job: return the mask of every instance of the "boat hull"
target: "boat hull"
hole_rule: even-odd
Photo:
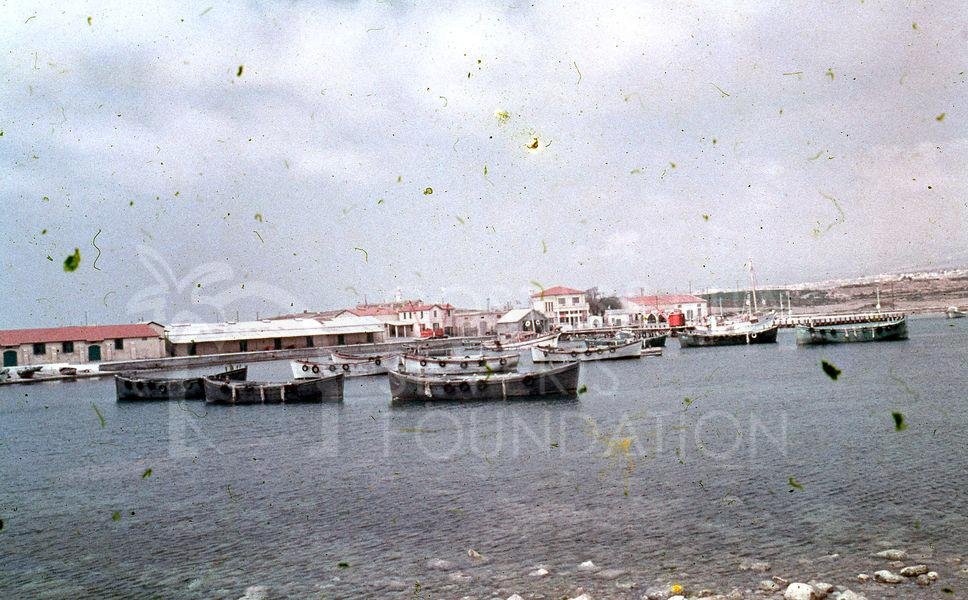
[[[682,348],[694,347],[708,347],[776,343],[779,325],[773,325],[769,327],[749,331],[735,332],[710,333],[691,331],[692,332],[680,331],[678,337]]]
[[[603,360],[636,359],[641,357],[642,349],[641,340],[635,340],[629,343],[619,346],[600,346],[579,349],[553,348],[544,346],[531,348],[532,361],[536,363],[546,363],[578,361],[582,362]]]
[[[518,365],[519,355],[515,354],[489,355],[478,355],[459,357],[426,356],[405,354],[401,359],[402,369],[408,373],[430,375],[452,375],[486,373],[498,373],[512,370]]]
[[[133,377],[129,375],[115,374],[117,401],[188,400],[201,400],[205,398],[205,392],[203,382],[203,377],[177,379],[173,378],[153,378]],[[247,373],[247,367],[240,368],[212,375],[212,379],[223,381],[240,381],[245,380]]]
[[[905,318],[890,322],[877,322],[837,326],[823,326],[813,327],[802,325],[796,327],[796,340],[799,345],[807,345],[841,343],[847,343],[906,340],[908,336]]]
[[[395,368],[399,362],[398,355],[395,360],[384,360],[368,362],[344,362],[340,363],[330,362],[320,362],[301,360],[290,361],[290,365],[294,379],[310,379],[322,377],[329,375],[341,374],[345,377],[360,377],[386,374],[391,368]]]
[[[647,336],[642,338],[642,347],[647,348],[664,347],[666,343],[668,336],[667,334],[659,334],[657,335]]]
[[[553,397],[573,397],[577,395],[579,372],[579,363],[576,362],[546,370],[527,373],[509,373],[496,375],[428,376],[395,371],[389,373],[391,395],[394,401],[474,401]]]
[[[950,308],[946,310],[946,317],[950,319],[954,319],[965,318],[968,314],[967,313],[956,308]]]
[[[559,334],[553,334],[541,336],[517,342],[502,343],[496,340],[492,342],[484,342],[482,345],[484,349],[495,351],[505,351],[524,350],[529,349],[538,345],[545,345],[556,346]]]
[[[343,401],[343,374],[338,374],[321,378],[292,382],[232,382],[207,378],[203,380],[206,402],[212,404],[269,404],[292,403],[320,403],[326,401]]]

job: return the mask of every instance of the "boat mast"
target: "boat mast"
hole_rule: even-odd
[[[752,298],[752,311],[753,313],[757,312],[756,282],[755,277],[753,266],[752,257],[749,260],[749,276]]]
[[[876,289],[876,295],[877,299],[876,304],[876,310],[879,314],[881,311],[881,304],[880,299],[879,286],[877,286]]]

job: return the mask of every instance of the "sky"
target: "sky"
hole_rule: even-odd
[[[744,284],[749,258],[764,285],[968,264],[968,22],[962,2],[550,2],[432,3],[377,0],[317,2],[0,4],[0,197],[7,209],[0,225],[2,328],[157,320],[164,323],[239,318],[350,306],[402,296],[472,307],[522,302],[543,286],[597,287],[604,293],[693,291]],[[63,266],[76,247],[82,257],[76,271]]]

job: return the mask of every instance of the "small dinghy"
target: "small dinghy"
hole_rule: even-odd
[[[203,377],[183,378],[169,378],[141,377],[130,374],[117,374],[115,377],[117,401],[160,400],[202,400],[205,396],[203,381]],[[241,367],[210,376],[212,379],[230,381],[245,380],[247,373],[247,367]]]
[[[342,401],[344,376],[339,373],[325,377],[289,382],[239,382],[207,377],[203,380],[206,402],[213,404],[267,404],[290,403],[319,403],[325,401]]]
[[[504,400],[512,398],[528,398],[553,396],[572,397],[577,395],[579,372],[579,362],[571,363],[541,371],[525,373],[504,373],[481,375],[422,375],[398,371],[389,371],[389,379],[392,399],[400,401],[459,401]]]

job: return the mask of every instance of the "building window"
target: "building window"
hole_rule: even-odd
[[[578,297],[573,297],[572,300],[573,305],[576,305],[580,303],[580,298]]]
[[[345,335],[341,334],[337,334],[337,345],[341,346],[346,344],[345,343]]]
[[[240,340],[239,345],[239,351],[242,352],[247,352],[248,350],[248,340]]]
[[[196,342],[192,341],[189,345],[188,350],[188,354],[189,356],[193,356],[197,355],[197,346]]]
[[[68,354],[74,352],[74,341],[66,341],[62,343],[62,353]]]
[[[558,304],[561,305],[565,305],[566,303],[566,298],[562,297],[559,297],[557,300]]]
[[[33,355],[46,355],[46,345],[43,343],[33,343]]]
[[[310,347],[308,348],[314,347],[314,340],[312,336],[307,336],[306,339],[306,347]]]
[[[280,338],[275,338],[273,341],[275,351],[276,350],[281,350],[282,348],[282,339]]]
[[[367,333],[366,336],[367,343],[373,343],[374,341],[374,335],[371,331],[370,333]]]
[[[437,311],[436,308],[433,312],[433,317],[437,318]]]
[[[5,350],[3,353],[3,367],[17,367],[17,352],[14,350]]]
[[[123,350],[124,348],[124,340],[120,338],[114,340],[114,349],[117,350]]]

